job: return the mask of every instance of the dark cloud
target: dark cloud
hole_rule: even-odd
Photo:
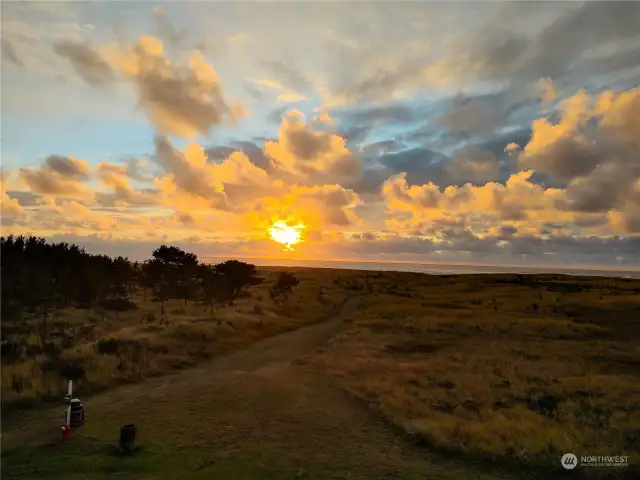
[[[508,92],[502,92],[494,94],[470,96],[468,95],[458,95],[452,99],[451,104],[446,107],[446,111],[439,119],[440,124],[455,131],[471,134],[490,132],[506,123],[512,106],[507,100],[507,96]]]
[[[361,125],[370,123],[376,125],[407,123],[415,122],[423,117],[424,113],[424,109],[419,109],[399,104],[388,104],[388,105],[343,109],[345,110],[332,110],[332,116],[349,125]]]
[[[528,46],[527,38],[521,34],[503,29],[486,32],[475,39],[473,43],[469,55],[478,62],[476,66],[483,76],[494,78],[501,76],[508,75],[513,66],[519,59]]]
[[[483,150],[479,150],[472,147],[465,147],[456,152],[450,161],[446,165],[445,169],[450,175],[452,179],[458,182],[470,182],[474,184],[483,184],[487,182],[499,180],[499,164],[497,158],[493,153]]]
[[[6,192],[9,197],[17,200],[19,204],[23,207],[32,207],[38,205],[38,200],[40,196],[28,191],[12,191],[10,190]]]
[[[90,170],[87,163],[75,158],[66,156],[56,155],[49,155],[45,161],[47,167],[58,174],[64,177],[70,177],[78,179],[82,179],[87,178]]]
[[[8,39],[4,38],[1,41],[2,56],[2,60],[5,60],[19,67],[24,67],[24,62],[20,58],[17,53],[13,44]]]
[[[570,137],[566,137],[559,140],[539,154],[528,156],[523,156],[521,160],[521,166],[524,168],[532,168],[543,173],[549,174],[561,180],[567,181],[576,177],[586,175],[593,171],[598,165],[602,158],[598,148]]]
[[[265,154],[262,147],[252,142],[248,141],[237,141],[233,143],[233,147],[234,146],[244,153],[255,166],[264,170],[269,171],[271,167],[271,163],[269,159]]]
[[[137,181],[142,182],[152,181],[154,177],[146,172],[144,171],[145,167],[143,161],[138,158],[132,157],[125,159],[126,171],[127,176],[132,179]]]
[[[365,256],[380,260],[387,256],[393,261],[407,256],[407,260],[420,261],[460,261],[462,253],[466,252],[465,260],[471,263],[499,264],[504,265],[514,264],[545,265],[614,265],[620,262],[618,257],[624,258],[624,266],[640,266],[640,237],[615,237],[603,238],[592,236],[580,237],[558,234],[544,238],[528,235],[519,235],[511,228],[507,227],[500,235],[480,237],[475,235],[467,228],[446,228],[439,232],[440,242],[435,243],[430,239],[416,236],[410,237],[380,238],[374,241],[366,241],[362,238],[354,237],[341,248],[346,252],[358,256]]]
[[[534,129],[532,140],[525,148],[519,159],[521,167],[534,169],[550,178],[564,182],[566,187],[566,197],[558,206],[563,209],[590,212],[601,212],[624,207],[632,193],[634,182],[640,178],[640,142],[638,135],[640,123],[640,90],[636,89],[614,96],[611,91],[599,97],[612,103],[601,115],[581,114],[587,117],[580,125],[571,126],[565,118],[555,128],[568,130],[559,138],[549,137],[549,129],[555,126],[550,122]],[[583,98],[580,94],[573,98],[582,104],[591,99]]]
[[[320,154],[327,151],[331,148],[331,137],[324,135],[319,135],[316,133],[306,129],[291,129],[286,132],[288,141],[294,154],[303,160],[309,160],[315,158]]]
[[[623,220],[623,226],[626,232],[633,233],[640,233],[640,202],[630,205],[624,213]]]
[[[95,192],[96,204],[108,211],[114,211],[110,207],[122,206],[122,204],[138,209],[138,207],[152,207],[160,204],[160,192],[156,189],[144,188],[135,190],[116,185],[112,193]]]
[[[220,207],[225,204],[224,193],[215,185],[211,183],[211,179],[205,177],[202,172],[193,166],[184,156],[184,154],[173,147],[168,138],[161,136],[155,136],[155,161],[168,173],[172,175],[176,186],[186,192],[212,201],[212,206]]]
[[[462,185],[468,183],[476,185],[482,185],[489,181],[507,180],[508,176],[501,173],[501,166],[495,155],[491,152],[472,147],[465,147],[456,151],[450,158],[439,152],[422,147],[417,147],[396,152],[370,157],[362,177],[357,183],[350,185],[356,192],[371,193],[378,191],[382,185],[390,176],[402,172],[406,173],[407,182],[411,185],[421,185],[432,183],[444,188],[451,185]]]
[[[416,62],[415,59],[410,59],[392,68],[379,68],[372,74],[363,79],[357,83],[338,90],[335,94],[338,98],[343,98],[349,101],[359,100],[360,101],[374,101],[382,98],[386,98],[402,84],[415,78],[421,72],[424,67],[423,62]]]
[[[208,148],[205,152],[207,156],[208,162],[213,163],[220,163],[226,159],[230,155],[238,150],[235,148],[228,146],[217,146]]]
[[[378,162],[393,173],[402,172],[407,172],[407,180],[409,184],[418,184],[420,185],[431,182],[439,185],[448,184],[449,176],[445,169],[446,156],[438,152],[433,151],[426,148],[421,147],[406,150],[401,152],[383,155],[379,158]]]
[[[87,192],[86,188],[74,179],[67,179],[48,168],[44,166],[37,169],[21,168],[19,174],[21,178],[29,187],[31,191],[38,194],[62,196],[68,195],[73,196]]]
[[[573,69],[580,68],[581,58],[585,52],[606,45],[616,44],[622,46],[640,35],[637,25],[640,24],[640,3],[632,2],[607,1],[609,2],[587,2],[569,9],[535,35],[528,37],[505,29],[494,22],[487,28],[474,32],[464,43],[468,46],[459,45],[462,51],[467,51],[450,65],[454,71],[470,73],[475,72],[485,79],[499,80],[505,78],[513,80],[530,81],[543,77],[560,78]],[[616,61],[618,68],[626,68],[619,60],[627,60],[626,69],[640,65],[640,57],[627,56]],[[523,1],[511,9],[529,8]],[[610,67],[605,63],[590,65],[594,67]]]
[[[62,41],[55,44],[53,48],[57,54],[68,59],[76,72],[84,81],[95,87],[103,87],[112,83],[115,79],[113,71],[109,65],[102,56],[85,43],[70,41]]]
[[[531,140],[531,127],[527,125],[523,127],[517,127],[505,133],[496,133],[489,135],[484,135],[479,139],[471,141],[468,146],[481,150],[490,152],[498,157],[505,156],[505,147],[511,143],[514,143],[518,145],[522,148]]]
[[[633,182],[640,177],[640,165],[627,168],[619,168],[616,164],[604,163],[595,168],[589,175],[572,180],[568,185],[566,191],[566,201],[569,209],[588,212],[605,212],[623,206],[632,191]]]
[[[228,103],[216,72],[210,64],[199,54],[194,54],[190,57],[188,66],[181,66],[172,62],[164,55],[162,43],[153,37],[144,36],[132,47],[114,52],[108,65],[100,55],[85,44],[69,42],[57,44],[55,48],[58,53],[70,59],[78,75],[94,86],[104,85],[114,69],[130,81],[136,88],[139,101],[138,105],[146,114],[157,131],[163,134],[169,134],[189,138],[196,134],[209,135],[212,127],[224,123],[233,124],[247,113],[242,105]]]
[[[360,144],[365,141],[373,128],[372,123],[367,125],[358,125],[340,128],[339,133],[340,136],[345,139],[345,140],[349,146],[354,147]]]
[[[384,140],[365,145],[361,148],[363,155],[376,157],[377,156],[383,154],[395,152],[406,149],[406,145],[402,142],[397,141],[393,139],[388,140]]]
[[[354,190],[359,194],[377,194],[379,191],[382,185],[389,177],[393,172],[386,167],[378,165],[374,165],[372,166],[368,166],[364,168],[361,178],[357,182],[351,183],[347,183],[345,186]]]

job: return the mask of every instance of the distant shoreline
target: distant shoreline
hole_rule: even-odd
[[[577,276],[591,276],[640,279],[640,269],[593,267],[563,267],[516,265],[481,265],[459,264],[445,264],[410,262],[348,261],[328,261],[285,259],[271,259],[245,257],[237,259],[250,262],[260,267],[319,268],[353,270],[411,272],[439,275],[503,274],[559,274]],[[205,256],[202,261],[209,262],[216,262],[228,257]]]

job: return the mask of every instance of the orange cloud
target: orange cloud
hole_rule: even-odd
[[[29,187],[32,192],[47,196],[51,196],[81,198],[88,200],[93,199],[93,192],[81,182],[89,177],[90,168],[87,162],[73,157],[67,157],[55,155],[51,155],[46,159],[44,164],[37,168],[20,168],[19,173],[20,179]]]
[[[316,132],[304,122],[304,114],[294,109],[284,117],[278,136],[278,141],[268,141],[264,147],[264,153],[271,161],[275,169],[287,175],[292,176],[302,183],[311,184],[322,184],[357,180],[362,174],[362,161],[358,154],[350,151],[346,146],[343,138],[335,134],[327,132]]]
[[[165,55],[164,48],[161,41],[151,36],[142,36],[137,44],[125,49],[112,45],[105,49],[105,56],[110,66],[134,84],[140,101],[140,106],[158,132],[190,138],[197,134],[209,135],[211,128],[222,123],[233,124],[248,113],[240,103],[229,103],[225,96],[219,76],[214,68],[197,52],[190,53],[187,66],[175,66]]]

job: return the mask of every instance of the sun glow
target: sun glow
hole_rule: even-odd
[[[304,229],[304,225],[300,223],[293,225],[289,225],[283,221],[277,221],[269,228],[269,232],[273,240],[284,245],[285,246],[284,250],[293,250],[292,246],[302,241],[302,230]]]

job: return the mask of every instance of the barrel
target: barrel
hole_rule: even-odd
[[[120,431],[120,447],[124,450],[129,450],[133,449],[135,442],[137,430],[135,425],[131,424],[122,425]]]
[[[71,407],[70,424],[72,427],[76,427],[80,426],[84,424],[84,416],[85,410],[81,402],[77,399],[73,399],[71,402]]]

